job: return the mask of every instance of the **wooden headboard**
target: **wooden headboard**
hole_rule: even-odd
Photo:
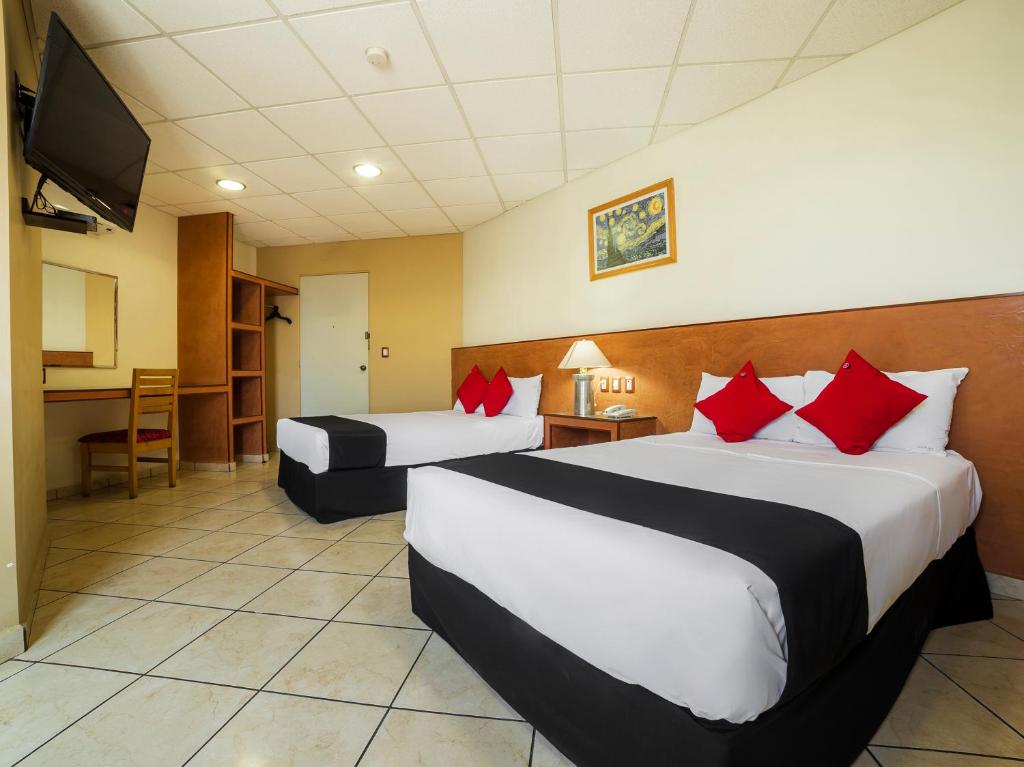
[[[598,376],[631,375],[638,380],[635,394],[597,393],[598,408],[618,401],[659,418],[659,432],[688,430],[702,370],[732,376],[747,359],[753,360],[759,376],[798,375],[809,369],[835,370],[851,346],[884,370],[923,370],[964,366],[971,370],[958,391],[949,446],[976,463],[984,493],[983,509],[976,527],[983,560],[987,570],[1024,579],[1024,294],[1008,295],[595,334],[591,336],[616,368],[597,372]],[[502,365],[511,376],[545,375],[540,412],[571,412],[573,391],[570,372],[556,367],[575,336],[452,349],[453,392],[475,363],[489,377]]]

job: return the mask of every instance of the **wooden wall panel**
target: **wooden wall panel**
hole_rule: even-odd
[[[232,223],[228,212],[178,218],[178,362],[181,386],[228,384],[228,294],[231,263]]]
[[[983,560],[990,571],[1024,579],[1024,294],[1010,295],[702,324],[591,335],[615,367],[597,375],[634,375],[638,381],[636,394],[597,393],[598,408],[618,401],[658,417],[660,433],[688,430],[702,370],[732,376],[747,359],[752,359],[760,376],[800,374],[809,369],[835,370],[851,347],[885,370],[923,370],[963,366],[972,369],[958,392],[949,446],[976,463],[984,492],[983,509],[976,527]],[[571,371],[557,370],[558,363],[576,336],[452,349],[452,385],[454,390],[475,363],[489,377],[502,365],[511,376],[545,375],[541,412],[569,412],[572,406]]]

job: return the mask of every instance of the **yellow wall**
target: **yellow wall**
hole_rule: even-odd
[[[298,286],[300,276],[352,272],[369,273],[369,318],[371,341],[369,364],[370,411],[381,413],[451,408],[450,377],[450,349],[462,343],[462,236],[454,234],[259,249],[259,276]],[[295,320],[291,326],[276,320],[268,327],[268,437],[273,445],[275,419],[299,414],[299,300],[278,300],[282,313]],[[391,358],[381,359],[380,346],[390,346]]]
[[[257,274],[258,266],[257,250],[254,246],[234,240],[232,245],[233,253],[233,269],[252,274]]]
[[[115,281],[109,277],[95,273],[85,273],[85,305],[86,349],[93,352],[93,364],[97,366],[113,366],[116,362],[116,292]]]

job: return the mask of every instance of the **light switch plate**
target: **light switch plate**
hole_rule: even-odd
[[[390,356],[390,352],[389,347],[385,346],[384,346],[382,347],[381,348],[381,357],[383,358],[387,358]]]
[[[635,389],[635,377],[627,377],[624,379],[625,391],[627,393],[634,393]]]
[[[599,390],[602,392],[608,392],[609,388],[609,383],[607,377],[599,377]]]
[[[611,380],[612,392],[617,393],[621,392],[621,377],[613,377]]]

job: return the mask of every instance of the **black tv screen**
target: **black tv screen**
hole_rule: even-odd
[[[51,13],[42,66],[31,121],[27,131],[24,153],[26,162],[69,192],[101,217],[129,231],[133,230],[141,187],[150,145],[150,138],[56,13]]]

